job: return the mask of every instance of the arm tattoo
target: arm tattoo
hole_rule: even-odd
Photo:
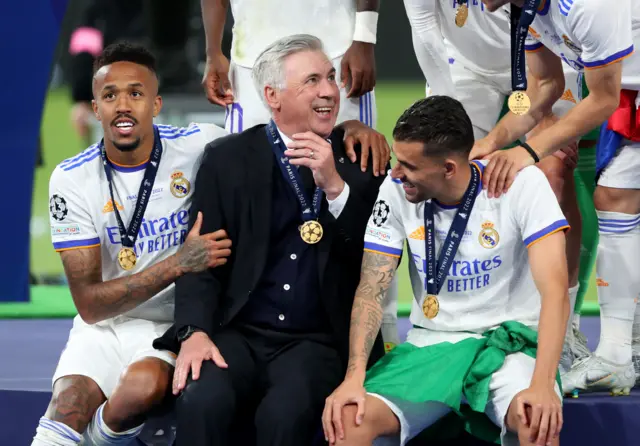
[[[366,364],[378,333],[382,321],[383,309],[382,305],[386,297],[387,291],[395,273],[398,262],[398,258],[370,252],[364,252],[360,282],[357,289],[351,316],[350,335],[350,350],[347,376],[358,369],[362,370],[366,368]]]
[[[101,257],[101,247],[73,250],[61,252],[61,256],[71,292],[77,309],[83,319],[88,323],[95,323],[124,313],[136,307],[149,299],[175,281],[180,275],[182,270],[178,264],[176,256],[172,256],[138,273],[128,276],[103,282],[102,278]]]
[[[358,12],[367,11],[371,11],[378,12],[379,10],[379,0],[356,0],[356,11]]]

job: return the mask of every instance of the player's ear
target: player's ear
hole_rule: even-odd
[[[159,95],[157,95],[154,100],[153,109],[153,116],[154,118],[158,116],[162,108],[162,97]]]
[[[451,159],[445,159],[443,166],[444,168],[444,174],[446,179],[450,179],[454,177],[459,167],[457,162],[455,160]]]
[[[268,85],[264,87],[264,95],[266,99],[267,103],[271,109],[276,109],[277,111],[280,107],[280,96],[279,91]]]
[[[101,121],[101,119],[95,99],[92,99],[91,103],[93,111],[95,116],[98,121]]]

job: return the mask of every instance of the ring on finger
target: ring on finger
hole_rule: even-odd
[[[309,154],[309,158],[313,159],[314,157],[314,151],[312,150],[310,150]]]

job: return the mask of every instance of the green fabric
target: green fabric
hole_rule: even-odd
[[[367,373],[365,384],[366,391],[414,403],[433,401],[443,402],[457,414],[457,421],[463,423],[466,430],[473,435],[486,441],[499,442],[500,430],[484,413],[489,397],[489,386],[492,375],[502,367],[507,354],[521,352],[535,359],[537,350],[537,333],[519,322],[507,321],[496,329],[484,333],[482,338],[468,338],[456,343],[445,342],[420,348],[406,342],[398,346],[378,361]],[[448,419],[443,425],[448,429],[453,429],[450,423],[455,420]],[[433,436],[442,436],[437,431],[445,428],[434,430]],[[463,395],[468,407],[461,406]]]

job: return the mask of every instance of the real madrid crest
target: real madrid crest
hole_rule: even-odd
[[[189,194],[191,185],[189,181],[186,179],[181,171],[175,171],[171,176],[172,180],[170,184],[170,190],[173,195],[178,198],[184,198]]]
[[[487,249],[492,249],[496,247],[499,242],[500,237],[497,231],[494,227],[494,223],[489,221],[485,221],[482,225],[482,229],[479,234],[479,242],[481,246]]]

